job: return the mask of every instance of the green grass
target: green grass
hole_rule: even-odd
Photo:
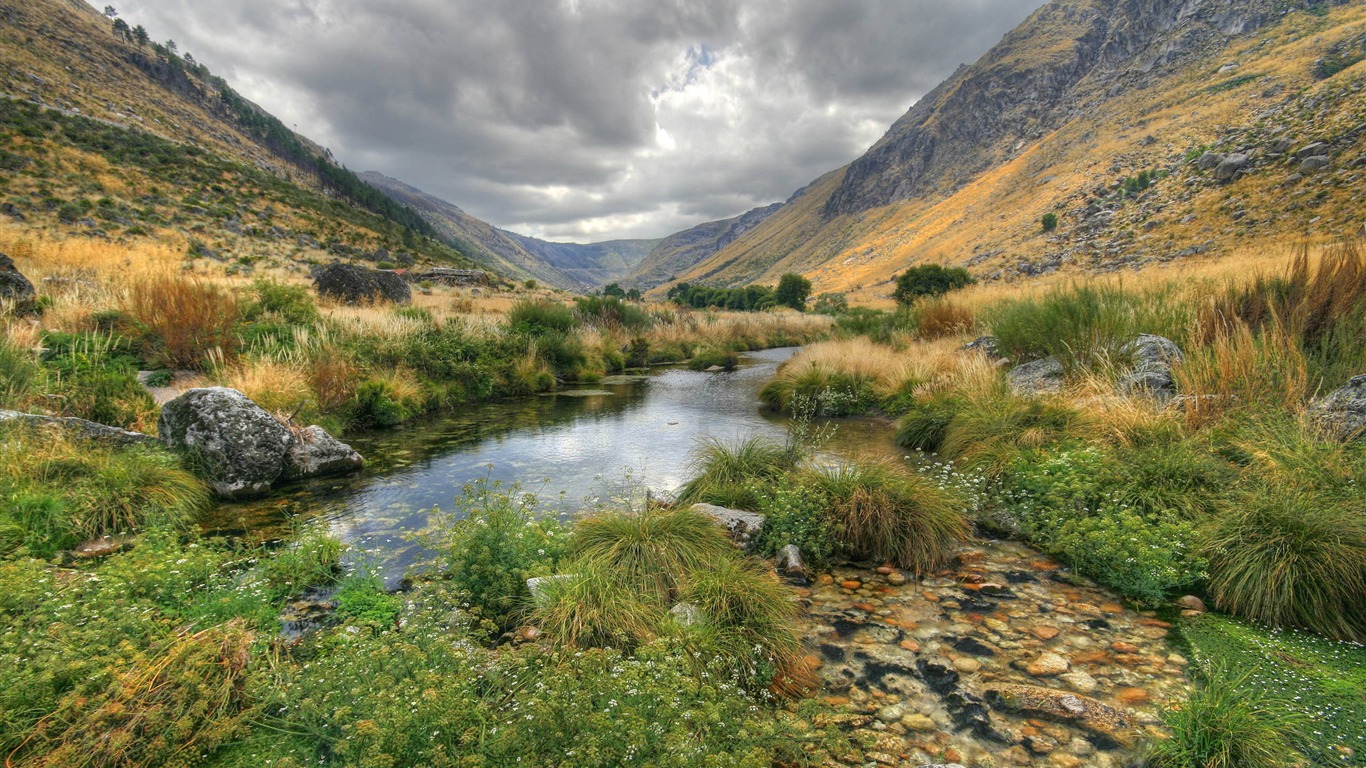
[[[676,599],[682,582],[690,574],[733,556],[734,546],[725,531],[710,516],[687,507],[673,509],[650,508],[637,513],[626,511],[604,511],[579,520],[575,525],[568,549],[566,570],[587,566],[609,572],[632,589],[655,595],[665,602]]]
[[[800,458],[791,447],[782,445],[768,439],[755,437],[730,446],[714,438],[703,443],[693,455],[690,466],[693,476],[678,492],[678,504],[687,504],[701,502],[752,510],[759,502],[753,484],[773,482],[784,476],[798,464]]]
[[[843,417],[867,412],[875,405],[877,399],[872,390],[873,383],[860,374],[830,369],[824,365],[810,364],[795,373],[784,372],[770,381],[760,392],[760,399],[767,405],[775,409],[808,417]]]
[[[1268,629],[1214,614],[1207,614],[1182,627],[1182,634],[1198,664],[1221,665],[1230,670],[1248,670],[1248,676],[1237,681],[1237,691],[1248,697],[1266,696],[1279,710],[1297,715],[1309,723],[1294,739],[1295,746],[1317,765],[1366,766],[1366,683],[1366,648],[1360,645],[1329,640],[1305,632]]]
[[[1171,732],[1171,738],[1157,742],[1149,749],[1148,760],[1156,768],[1287,768],[1296,762],[1291,740],[1308,726],[1308,718],[1288,708],[1287,703],[1270,699],[1264,691],[1254,690],[1247,685],[1248,673],[1233,678],[1222,668],[1211,672],[1195,692],[1184,702],[1164,711],[1164,723]]]
[[[1034,448],[1058,442],[1071,436],[1080,423],[1079,415],[1063,399],[1046,397],[1028,398],[1014,396],[1001,386],[991,391],[972,393],[962,401],[961,409],[950,419],[939,447],[940,454],[963,465],[980,468],[991,474],[1000,474],[1020,450]]]
[[[861,462],[811,470],[801,480],[828,498],[829,509],[842,549],[852,557],[880,562],[887,561],[918,574],[930,573],[944,566],[969,530],[964,501],[923,474],[908,474],[883,463]]]

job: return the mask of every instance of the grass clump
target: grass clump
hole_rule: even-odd
[[[970,531],[962,500],[926,475],[904,473],[886,463],[862,462],[812,470],[803,480],[826,497],[842,549],[854,556],[889,562],[918,574],[930,573],[944,566],[952,554],[954,548]]]
[[[1308,628],[1334,638],[1357,641],[1366,640],[1366,614],[1360,607],[1366,604],[1366,508],[1359,499],[1349,501],[1306,490],[1279,487],[1260,489],[1239,495],[1213,527],[1204,545],[1210,568],[1210,590],[1216,606],[1231,613],[1275,626]]]
[[[752,510],[759,503],[754,485],[776,482],[794,468],[800,458],[792,446],[785,446],[764,438],[753,437],[731,446],[715,438],[705,441],[693,456],[691,467],[693,477],[678,491],[677,502],[682,505],[700,502]]]
[[[127,310],[145,334],[145,356],[159,367],[202,369],[214,362],[230,360],[236,355],[238,343],[237,326],[240,316],[239,302],[234,294],[201,279],[163,276],[136,283],[131,288]]]
[[[785,369],[761,390],[760,398],[766,405],[781,411],[802,413],[811,416],[842,417],[866,412],[876,403],[871,381],[859,372],[834,369],[819,363],[811,363]]]
[[[1287,708],[1285,703],[1272,700],[1263,692],[1247,687],[1248,674],[1233,678],[1222,668],[1212,670],[1197,689],[1184,703],[1168,708],[1162,717],[1171,734],[1171,738],[1153,743],[1148,752],[1149,764],[1157,768],[1280,768],[1293,764],[1295,753],[1292,743],[1307,724],[1307,718]]]

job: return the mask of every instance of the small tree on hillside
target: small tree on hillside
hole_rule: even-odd
[[[1048,233],[1056,230],[1058,223],[1058,216],[1054,213],[1050,212],[1043,215],[1041,220],[1043,232]]]
[[[134,27],[132,31],[134,41],[136,42],[139,47],[145,47],[150,40],[150,36],[144,27],[139,24]]]
[[[609,297],[624,298],[626,295],[626,291],[617,283],[613,282],[604,286],[602,290],[602,296]]]
[[[949,268],[936,264],[926,264],[911,268],[896,278],[896,288],[892,296],[899,305],[908,306],[923,297],[938,296],[973,284],[977,281],[964,269],[960,267]]]
[[[788,306],[799,311],[804,311],[806,301],[810,294],[812,285],[809,280],[795,273],[789,273],[782,275],[774,296],[775,301],[780,305]]]

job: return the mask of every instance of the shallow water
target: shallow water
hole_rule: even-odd
[[[613,376],[595,384],[519,400],[481,404],[390,431],[348,436],[347,441],[367,458],[366,470],[355,476],[300,484],[261,502],[220,506],[206,523],[208,531],[265,539],[285,537],[294,525],[326,525],[351,544],[378,557],[388,580],[394,581],[421,556],[422,549],[410,538],[427,524],[432,507],[450,510],[466,484],[484,478],[506,484],[518,483],[541,500],[542,507],[566,515],[608,498],[673,492],[687,479],[690,454],[707,438],[733,441],[756,435],[786,440],[788,420],[760,408],[757,394],[795,347],[748,353],[734,372],[706,373],[673,368],[646,376]],[[855,453],[896,454],[887,423],[870,419],[849,419],[830,423],[833,432],[823,450],[836,455]]]

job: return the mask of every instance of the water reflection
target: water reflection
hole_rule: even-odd
[[[450,508],[464,485],[479,478],[518,484],[539,496],[547,507],[567,515],[592,500],[633,492],[669,493],[687,480],[689,455],[705,437],[731,441],[757,435],[783,440],[787,433],[787,420],[760,410],[756,394],[780,364],[796,352],[790,348],[750,353],[733,373],[704,373],[675,369],[647,376],[612,377],[589,387],[515,401],[481,404],[398,430],[350,437],[348,441],[368,459],[365,471],[353,477],[302,484],[264,502],[220,506],[206,523],[208,531],[259,538],[282,537],[294,520],[327,525],[354,545],[381,554],[389,575],[399,574],[421,552],[408,535],[425,526],[431,507]],[[827,449],[840,453],[856,451],[894,452],[886,425],[868,420],[841,420]]]

